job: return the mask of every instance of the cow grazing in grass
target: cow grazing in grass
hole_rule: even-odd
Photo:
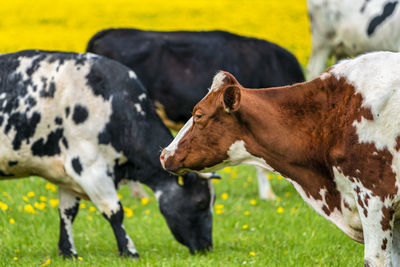
[[[158,160],[160,148],[172,140],[171,134],[156,114],[147,92],[136,77],[135,73],[118,62],[91,54],[83,54],[37,51],[24,51],[0,56],[0,179],[11,179],[34,175],[40,176],[57,185],[59,189],[60,232],[59,247],[60,253],[67,256],[76,255],[72,234],[72,224],[78,211],[80,198],[91,200],[110,223],[115,235],[120,255],[138,257],[137,251],[132,241],[125,231],[122,221],[124,213],[115,188],[126,179],[139,181],[147,185],[154,191],[159,203],[159,207],[176,239],[189,248],[191,252],[212,247],[211,233],[212,227],[211,209],[214,197],[211,183],[198,178],[198,174],[190,173],[184,176],[184,185],[177,185],[177,176],[172,176],[162,169]]]
[[[208,91],[209,82],[218,70],[223,69],[233,73],[244,86],[256,88],[288,85],[305,80],[300,65],[294,56],[290,52],[275,44],[260,39],[245,37],[222,31],[197,32],[185,31],[166,32],[150,31],[143,31],[135,29],[109,29],[97,33],[89,42],[87,51],[98,54],[117,60],[133,69],[149,91],[150,97],[155,100],[164,121],[168,127],[179,130],[183,122],[189,119],[194,105],[204,97]],[[263,170],[257,169],[260,198],[265,199],[274,199],[275,195]]]
[[[391,255],[394,266],[400,266],[400,220],[399,215],[400,184],[400,53],[377,52],[340,62],[315,80],[290,86],[256,90],[250,90],[242,87],[230,73],[219,72],[215,77],[209,94],[195,106],[192,117],[169,146],[163,150],[160,159],[166,170],[180,174],[190,171],[210,171],[237,164],[251,164],[279,172],[291,182],[305,201],[354,240],[365,244],[365,266],[390,266]]]
[[[381,50],[394,51],[400,51],[400,11],[399,0],[355,0],[351,1],[329,0],[307,0],[308,10],[311,25],[312,41],[312,54],[308,66],[308,78],[315,78],[325,69],[325,65],[328,57],[333,56],[337,58],[341,58],[349,56],[355,56],[362,53]]]

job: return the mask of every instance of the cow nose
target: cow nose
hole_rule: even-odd
[[[165,168],[165,157],[166,153],[165,149],[164,149],[161,154],[160,157],[160,162],[163,168],[164,170]]]

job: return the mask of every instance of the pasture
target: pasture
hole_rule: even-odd
[[[187,249],[175,241],[158,209],[157,203],[153,195],[148,199],[130,199],[128,188],[124,187],[119,191],[125,210],[125,228],[132,238],[141,257],[139,261],[118,257],[116,243],[109,224],[90,202],[82,200],[79,214],[74,223],[74,235],[79,259],[66,260],[57,255],[59,223],[57,208],[57,191],[56,187],[37,177],[22,180],[0,181],[0,266],[76,266],[236,266],[240,265],[259,266],[354,266],[363,264],[363,246],[355,242],[305,204],[290,184],[279,176],[273,174],[269,176],[278,197],[275,201],[259,201],[258,196],[255,168],[242,166],[220,170],[223,180],[214,182],[217,198],[214,208],[214,221],[213,232],[214,250],[205,255],[190,255]],[[304,67],[310,53],[310,35],[305,1],[288,0],[284,1],[241,1],[237,0],[207,1],[165,1],[155,0],[143,2],[135,1],[58,1],[41,0],[33,2],[15,1],[3,3],[0,13],[0,54],[30,48],[83,52],[90,37],[101,29],[112,27],[130,27],[159,30],[203,30],[221,29],[244,35],[259,37],[277,43],[294,53]]]

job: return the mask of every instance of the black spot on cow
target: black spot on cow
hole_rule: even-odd
[[[47,89],[48,88],[44,86],[42,90],[40,92],[40,96],[43,97],[50,97],[50,98],[54,97],[54,94],[56,90],[56,86],[54,81],[51,81],[49,84],[49,88]]]
[[[360,13],[363,13],[364,12],[367,5],[370,0],[365,0],[365,1],[360,10]]]
[[[68,150],[69,147],[67,139],[64,137],[62,138],[62,142],[66,149],[67,148]]]
[[[54,131],[50,132],[51,133],[47,136],[47,140],[44,140],[44,138],[39,139],[33,143],[31,148],[32,152],[33,155],[42,157],[43,156],[53,156],[61,153],[59,142],[62,139],[63,135],[63,130],[62,128],[58,128]]]
[[[3,124],[4,118],[3,116],[0,116],[0,126]]]
[[[47,56],[43,54],[40,55],[33,60],[30,67],[26,70],[26,74],[27,72],[28,76],[31,76],[40,66],[40,62]]]
[[[18,161],[9,161],[8,164],[10,167],[14,166],[18,164]]]
[[[398,1],[393,1],[395,2],[389,2],[385,4],[382,14],[379,15],[373,18],[370,22],[368,26],[367,31],[368,36],[371,36],[379,25],[387,18],[391,15],[392,15],[398,3]]]
[[[79,157],[75,157],[77,158],[73,158],[71,162],[72,164],[72,166],[75,172],[79,175],[80,175],[83,169],[82,165],[80,161]]]
[[[70,113],[70,108],[68,107],[65,108],[66,117],[67,119]]]
[[[8,174],[4,172],[1,170],[0,171],[0,177],[11,177],[15,175],[12,174]]]
[[[60,125],[62,124],[62,118],[60,117],[56,117],[54,121],[55,121],[55,124]]]
[[[29,96],[25,99],[25,104],[30,108],[34,107],[37,103],[36,99],[34,98],[35,97]]]
[[[10,115],[7,122],[4,132],[7,135],[12,128],[16,132],[14,138],[12,142],[14,150],[19,150],[21,146],[23,140],[26,140],[29,145],[30,139],[34,134],[36,129],[37,124],[41,121],[41,115],[35,111],[29,119],[26,114],[17,112]]]
[[[78,124],[83,123],[88,117],[88,112],[87,108],[81,105],[77,104],[78,105],[75,105],[73,113],[73,117],[72,117],[75,123]]]

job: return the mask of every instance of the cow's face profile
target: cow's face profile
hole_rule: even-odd
[[[160,157],[161,163],[165,169],[173,173],[180,174],[190,171],[206,172],[216,170],[228,165],[234,165],[238,164],[242,155],[238,155],[238,150],[234,144],[240,137],[244,126],[240,123],[241,119],[239,111],[240,101],[242,87],[230,73],[220,71],[215,77],[211,88],[207,96],[196,105],[193,110],[192,117],[184,126],[170,145],[164,149]]]
[[[177,241],[188,247],[191,253],[198,251],[208,250],[212,248],[212,209],[215,197],[213,186],[211,180],[199,178],[199,174],[193,173],[189,173],[180,177],[176,177],[177,181],[166,183],[161,193],[156,192],[161,212],[164,216],[170,229]]]

